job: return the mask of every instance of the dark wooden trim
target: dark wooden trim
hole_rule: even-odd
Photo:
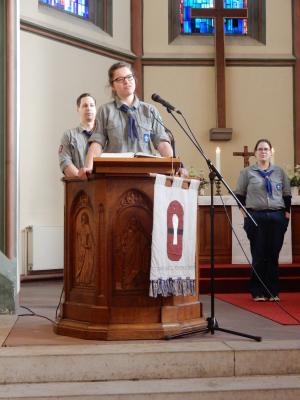
[[[273,67],[292,67],[296,64],[294,59],[261,59],[257,58],[259,59],[227,59],[226,61],[226,65],[229,66],[247,66],[247,67],[251,66],[256,67],[260,66]]]
[[[294,147],[295,155],[295,160],[296,164],[300,164],[300,4],[299,0],[293,0],[293,49],[294,55],[296,59],[294,70],[294,115],[295,137],[294,141],[295,145]]]
[[[142,64],[145,66],[214,66],[214,59],[206,59],[190,58],[186,59],[176,58],[146,58],[146,57],[142,59]],[[236,66],[255,67],[259,66],[274,67],[295,67],[295,59],[242,59],[225,59],[226,66]]]
[[[6,17],[5,12],[5,3],[0,1],[0,221],[4,221],[0,226],[0,251],[4,254],[5,242],[5,223],[4,225],[6,209],[5,208],[5,118],[4,120],[5,112],[5,65],[6,61],[5,56],[5,31],[6,33],[5,20]]]
[[[265,0],[257,0],[258,2],[258,14],[257,18],[259,18],[258,25],[258,32],[257,36],[252,36],[254,37],[260,42],[264,44],[266,44],[266,4]]]
[[[143,4],[142,0],[131,0],[131,48],[133,53],[135,54],[136,58],[133,65],[137,81],[137,85],[136,92],[139,98],[143,99],[143,71],[141,59],[143,54]]]
[[[168,0],[168,43],[170,44],[176,37],[180,35],[180,11],[178,5],[178,0]]]
[[[39,35],[48,39],[58,41],[65,44],[104,56],[110,58],[131,63],[133,63],[135,57],[129,54],[118,51],[113,50],[107,47],[98,45],[94,43],[59,32],[58,31],[43,27],[39,25],[30,23],[24,20],[20,20],[20,29],[27,32]]]
[[[5,157],[5,183],[6,187],[5,194],[5,206],[6,210],[5,217],[5,255],[10,259],[14,258],[15,254],[14,248],[15,230],[15,221],[14,217],[15,205],[15,193],[14,189],[15,185],[15,169],[16,161],[14,155],[14,129],[15,109],[14,105],[15,99],[15,60],[15,36],[14,32],[15,22],[15,6],[14,1],[5,1],[6,7],[6,69],[5,80],[6,84],[5,89],[6,114],[5,133],[6,142]]]
[[[186,59],[176,58],[148,58],[146,57],[142,59],[142,62],[144,66],[213,66],[214,64],[214,59],[204,59],[190,58]]]

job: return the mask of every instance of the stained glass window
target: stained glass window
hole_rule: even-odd
[[[191,8],[214,8],[214,0],[180,0],[180,16],[181,34],[213,34],[215,22],[213,18],[196,18],[192,19],[190,16],[190,12]],[[224,18],[224,30],[225,34],[230,35],[247,35],[247,19],[242,19]],[[247,8],[247,0],[224,0],[224,8]]]
[[[89,0],[39,0],[40,3],[56,8],[59,10],[64,11],[77,16],[88,20],[89,18]]]

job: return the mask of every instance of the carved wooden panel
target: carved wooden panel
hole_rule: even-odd
[[[95,286],[95,229],[93,221],[94,217],[88,196],[86,193],[79,193],[81,194],[74,199],[73,210],[74,208],[72,223],[71,239],[72,245],[71,257],[73,261],[72,276],[72,281],[74,286]]]
[[[113,249],[112,247],[114,275],[114,290],[121,291],[143,291],[147,293],[149,289],[149,277],[151,257],[152,208],[152,204],[143,193],[137,190],[130,190],[121,195],[120,202],[113,224]]]
[[[292,206],[292,220],[291,224],[292,234],[292,246],[293,262],[295,263],[299,263],[300,261],[300,206]]]
[[[222,206],[214,206],[214,247],[215,263],[231,263],[232,243],[232,237],[230,224],[228,223],[225,211]],[[202,263],[209,263],[210,261],[211,242],[210,235],[211,230],[210,215],[210,206],[199,206],[198,231],[198,240],[199,262]],[[226,207],[229,216],[231,219],[231,207]]]

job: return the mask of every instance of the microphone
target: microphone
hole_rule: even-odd
[[[178,113],[179,114],[181,114],[181,112],[182,111],[178,110],[168,102],[160,97],[159,95],[154,93],[151,97],[153,101],[157,102],[161,104],[165,107],[166,107],[169,112],[172,111],[174,111]]]

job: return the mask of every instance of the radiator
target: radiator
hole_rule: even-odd
[[[23,249],[22,253],[23,257],[23,272],[25,275],[35,271],[43,271],[57,269],[63,269],[64,238],[63,227],[59,226],[27,226],[23,232]]]

